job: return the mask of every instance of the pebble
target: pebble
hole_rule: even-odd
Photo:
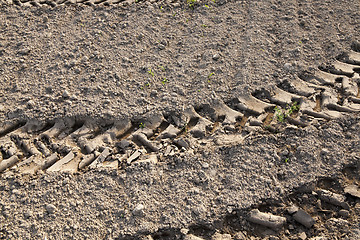
[[[212,236],[212,240],[232,240],[232,238],[230,234],[224,234],[216,233]]]
[[[246,235],[242,232],[237,232],[236,234],[235,232],[234,238],[238,240],[246,240]]]
[[[289,155],[289,151],[286,149],[283,151],[282,151],[280,155],[283,156],[288,156]]]
[[[209,168],[209,164],[208,163],[204,163],[203,162],[202,167],[206,169]]]
[[[286,218],[268,213],[261,212],[257,209],[254,209],[250,211],[250,217],[247,219],[251,222],[268,227],[269,228],[275,229],[275,230],[280,228],[285,224],[286,220]]]
[[[50,214],[51,214],[55,213],[56,209],[56,207],[52,204],[47,204],[45,207],[46,211]]]
[[[70,93],[66,90],[65,89],[62,95],[63,98],[69,98],[70,97]]]
[[[301,209],[299,209],[293,216],[295,220],[303,225],[308,228],[311,228],[315,223],[315,221],[308,213]]]
[[[285,62],[284,67],[286,70],[291,70],[292,69],[292,65],[290,63],[286,63]]]
[[[297,212],[299,209],[296,205],[293,205],[289,207],[288,206],[287,210],[289,214],[293,214]]]
[[[180,138],[175,140],[174,139],[174,143],[179,146],[187,149],[189,146],[189,145],[184,139]]]
[[[183,228],[179,231],[184,235],[188,234],[189,230],[190,229]]]
[[[271,236],[270,235],[269,240],[279,240],[279,238],[275,236]]]
[[[130,142],[124,139],[120,141],[117,145],[119,148],[124,149],[128,147],[129,145],[130,147]]]
[[[350,212],[347,210],[343,209],[339,211],[339,215],[343,217],[348,218],[350,216]]]
[[[358,198],[360,198],[360,188],[358,186],[354,185],[351,185],[347,186],[344,190],[344,192]]]
[[[204,239],[191,234],[187,235],[186,235],[184,239],[185,240],[202,240]]]
[[[30,211],[27,211],[25,213],[24,211],[24,216],[25,218],[29,218],[34,214]]]
[[[323,148],[321,151],[321,155],[327,155],[331,152],[326,148]]]
[[[18,189],[14,189],[11,191],[13,192],[11,193],[16,195],[20,194],[20,191]]]
[[[299,234],[299,239],[303,240],[307,239],[307,236],[305,232],[303,232]]]
[[[220,57],[220,55],[218,54],[214,54],[212,58],[214,59],[212,60],[216,60],[215,61],[219,59]]]
[[[144,211],[145,207],[143,204],[139,204],[134,208],[133,212],[133,216],[134,215],[138,216],[143,214],[143,209]]]
[[[29,100],[26,105],[27,105],[27,107],[31,109],[32,108],[35,106],[35,102],[33,100]]]

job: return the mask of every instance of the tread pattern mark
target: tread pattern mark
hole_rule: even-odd
[[[261,89],[241,96],[226,103],[220,100],[216,100],[211,104],[191,107],[180,113],[154,114],[139,120],[105,121],[100,124],[88,119],[65,118],[50,122],[39,122],[35,120],[17,123],[3,127],[0,131],[0,173],[9,170],[32,174],[38,171],[64,171],[75,172],[95,168],[123,168],[130,164],[137,163],[155,163],[164,157],[173,155],[177,152],[190,150],[198,140],[212,141],[219,145],[234,144],[235,140],[242,141],[246,135],[262,128],[275,133],[291,125],[298,127],[305,127],[311,124],[314,119],[318,121],[326,121],[344,116],[350,113],[360,112],[360,100],[359,96],[360,76],[357,70],[360,65],[360,52],[352,51],[338,57],[334,64],[326,68],[321,67],[313,73],[303,74],[294,80],[284,80],[271,89]],[[289,111],[289,106],[294,106],[295,102],[297,107]]]

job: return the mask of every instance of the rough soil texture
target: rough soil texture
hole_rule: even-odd
[[[301,1],[230,1],[200,2],[191,10],[184,1],[179,4],[141,2],[124,8],[114,5],[93,7],[80,4],[72,5],[29,7],[0,2],[0,116],[2,124],[30,119],[47,120],[72,116],[84,116],[94,119],[108,119],[137,118],[150,113],[181,111],[191,105],[195,106],[220,99],[226,101],[245,93],[272,86],[285,79],[294,79],[303,71],[334,61],[334,57],[350,49],[351,44],[360,40],[360,1]],[[305,128],[288,127],[281,133],[270,133],[265,130],[259,130],[247,136],[243,141],[223,145],[201,139],[194,140],[191,151],[179,151],[174,155],[163,158],[156,164],[143,163],[133,164],[118,170],[91,170],[74,174],[68,173],[40,173],[36,175],[25,175],[5,172],[0,175],[0,237],[7,239],[196,239],[193,235],[206,239],[300,239],[306,237],[316,239],[359,239],[359,199],[344,192],[345,187],[359,181],[360,131],[359,112],[328,122],[316,122]],[[317,222],[308,229],[287,215],[287,223],[279,230],[273,231],[249,222],[248,217],[251,208],[284,216],[286,207],[294,203],[306,210]],[[317,204],[320,189],[327,189],[347,197],[348,215],[338,206],[328,205],[323,199]],[[344,170],[353,165],[351,176]]]

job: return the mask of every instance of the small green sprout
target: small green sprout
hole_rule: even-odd
[[[186,133],[187,133],[188,128],[188,124],[187,121],[183,127],[183,132]]]
[[[279,122],[284,122],[286,117],[285,115],[282,111],[277,105],[274,110],[275,110],[275,113],[277,118]]]
[[[173,15],[174,18],[176,14],[176,11]]]
[[[143,128],[141,129],[145,128],[145,124],[141,122],[139,125],[139,128]]]
[[[154,74],[150,68],[148,71],[148,73],[154,77]]]
[[[285,161],[285,163],[288,163],[289,159],[290,158],[286,158]]]
[[[160,10],[162,11],[163,10],[163,6],[160,6]]]
[[[162,71],[166,71],[166,68],[164,66],[160,65],[159,67]]]
[[[207,8],[211,8],[209,6],[205,4],[204,6]]]
[[[164,84],[164,85],[168,82],[167,78],[165,78],[162,80],[162,84]]]
[[[189,8],[193,9],[197,1],[198,0],[187,0],[187,5],[188,3]]]
[[[214,75],[216,74],[213,72],[209,74],[208,77],[209,78]]]
[[[299,110],[300,106],[296,101],[290,106],[290,109],[288,111],[288,115],[290,115],[295,112]]]
[[[297,104],[296,100],[290,107],[288,105],[285,111],[280,108],[281,107],[276,106],[274,110],[277,118],[279,122],[284,122],[287,117],[288,117],[295,112],[299,110],[300,106],[298,102]]]
[[[189,20],[190,19],[186,19],[186,24]]]
[[[204,24],[200,25],[204,28],[206,28],[208,26]]]

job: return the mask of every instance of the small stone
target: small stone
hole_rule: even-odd
[[[174,142],[175,144],[179,146],[187,149],[189,146],[189,145],[184,139],[180,138],[179,139],[175,139]]]
[[[216,233],[212,236],[212,240],[232,240],[232,238],[230,234],[224,234]]]
[[[234,126],[232,125],[227,125],[224,127],[224,131],[225,130],[229,132],[234,132],[236,130]]]
[[[139,158],[142,153],[140,150],[136,150],[127,160],[127,164],[131,164],[132,162],[138,158]]]
[[[189,234],[185,236],[184,240],[204,240],[204,239],[191,234]]]
[[[26,218],[29,218],[34,214],[30,211],[26,211],[24,214],[25,219]]]
[[[36,103],[32,100],[29,100],[26,105],[28,106],[26,107],[30,109],[34,108],[35,104]]]
[[[119,149],[124,149],[128,147],[129,145],[130,147],[130,142],[124,139],[120,141],[117,145],[117,147],[121,148]]]
[[[11,191],[13,192],[11,193],[16,195],[20,194],[20,191],[18,189],[14,189]]]
[[[161,44],[159,44],[158,48],[161,50],[165,49],[165,45]]]
[[[292,65],[289,63],[285,63],[284,66],[285,69],[289,71],[290,70],[292,69]]]
[[[260,212],[258,209],[254,209],[250,211],[250,217],[247,219],[251,222],[268,227],[276,230],[277,229],[281,228],[285,223],[286,222],[286,218],[279,216],[274,215],[267,213]]]
[[[281,156],[285,156],[284,157],[289,155],[289,151],[286,149],[280,153]]]
[[[183,228],[179,231],[184,235],[188,234],[189,230],[190,229]]]
[[[70,97],[70,93],[66,90],[65,89],[62,95],[63,98],[69,98]]]
[[[299,209],[293,216],[295,220],[303,225],[308,228],[311,228],[315,223],[315,221],[308,213],[301,209]]]
[[[319,189],[317,192],[321,200],[327,202],[336,206],[340,206],[345,209],[349,209],[349,205],[347,204],[345,200],[345,196],[341,195],[342,194],[337,194],[327,190]]]
[[[343,209],[339,211],[339,215],[343,217],[348,218],[350,216],[350,212],[347,210]]]
[[[331,152],[326,148],[323,148],[321,151],[321,155],[327,155]]]
[[[293,225],[289,224],[291,225],[288,226],[290,230],[294,230],[295,229]]]
[[[212,56],[213,60],[215,60],[215,61],[219,59],[220,57],[221,56],[217,53]]]
[[[52,204],[47,204],[45,207],[46,211],[50,214],[51,214],[55,213],[56,209],[56,207]]]
[[[234,239],[235,240],[246,240],[246,235],[242,232],[237,232],[236,234],[235,232]]]
[[[205,163],[202,164],[202,167],[206,169],[209,168],[209,164],[205,162]]]
[[[279,238],[275,236],[269,236],[269,240],[279,240]]]
[[[145,208],[143,204],[138,204],[134,209],[133,211],[133,215],[138,216],[143,214],[143,211]]]
[[[305,232],[303,232],[299,234],[299,239],[303,240],[307,239],[307,236]]]
[[[358,186],[354,185],[351,185],[347,186],[344,190],[344,192],[358,198],[360,198],[360,190]]]
[[[293,205],[289,207],[288,206],[287,210],[289,214],[293,214],[297,212],[299,209],[296,205]]]
[[[150,94],[150,96],[155,97],[156,97],[158,93],[157,90],[152,90]]]

